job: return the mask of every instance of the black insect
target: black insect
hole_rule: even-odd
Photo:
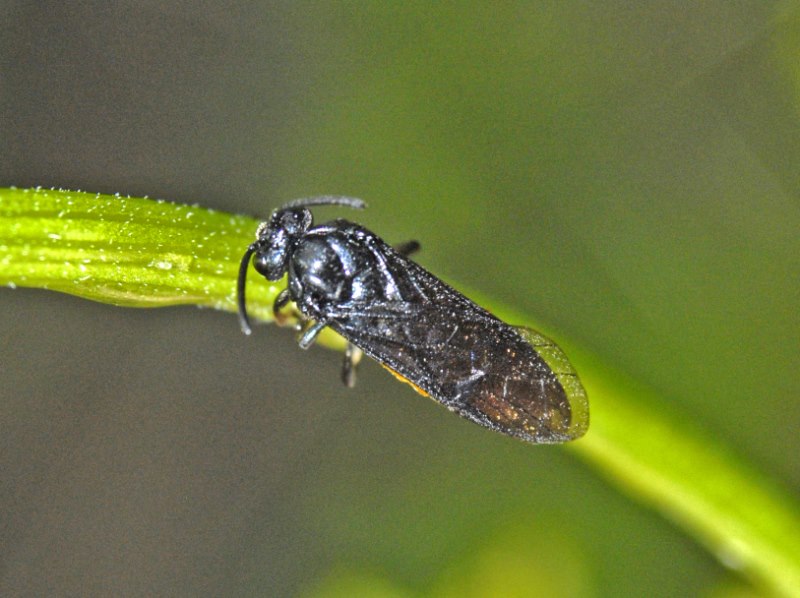
[[[408,258],[420,246],[414,241],[395,249],[361,225],[340,219],[314,227],[310,206],[340,205],[363,210],[365,203],[355,198],[325,196],[294,201],[274,211],[257,229],[256,240],[243,255],[238,282],[239,315],[243,332],[250,334],[245,298],[245,282],[251,259],[257,272],[273,282],[288,274],[288,287],[277,296],[273,309],[279,322],[282,308],[294,301],[303,319],[299,345],[306,349],[326,326],[333,329],[348,341],[342,376],[348,386],[355,384],[355,367],[363,351],[422,394],[429,396],[466,418],[495,431],[535,443],[558,443],[578,438],[586,432],[589,420],[587,395],[564,353],[550,340],[532,330],[505,324]]]

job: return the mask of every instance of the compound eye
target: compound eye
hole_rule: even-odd
[[[263,252],[256,253],[253,260],[253,265],[256,271],[270,281],[276,281],[282,277],[286,271],[287,267],[287,256],[285,250],[273,248]]]

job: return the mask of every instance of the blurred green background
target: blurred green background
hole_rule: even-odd
[[[797,496],[800,492],[800,406],[797,402],[800,274],[800,11],[799,2],[505,3],[266,3],[170,5],[153,2],[61,4],[4,1],[0,11],[0,185],[53,186],[161,197],[263,216],[285,200],[324,192],[364,197],[371,207],[357,218],[393,243],[416,237],[424,245],[418,261],[457,285],[538,317],[545,331],[588,349],[670,400],[656,407],[698,425]],[[0,293],[0,472],[0,594],[327,596],[743,596],[748,588],[677,527],[627,498],[561,447],[533,447],[489,433],[457,418],[366,362],[353,392],[338,384],[339,355],[319,348],[301,353],[289,331],[268,328],[245,340],[232,315],[191,309],[127,310],[21,288]]]

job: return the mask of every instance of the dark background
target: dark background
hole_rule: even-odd
[[[324,192],[364,197],[371,206],[359,219],[393,243],[415,237],[424,244],[420,261],[436,273],[528,314],[670,398],[669,409],[693,420],[797,495],[800,487],[797,349],[800,257],[800,15],[797,2],[676,2],[361,3],[271,2],[244,3],[78,2],[0,2],[0,185],[53,186],[158,197],[262,216],[285,200]],[[338,384],[339,355],[317,347],[301,353],[289,331],[265,328],[244,339],[233,315],[187,308],[131,311],[35,290],[0,290],[0,595],[212,595],[533,596],[724,596],[738,581],[678,528],[624,497],[561,447],[530,447],[464,423],[367,362],[352,392]]]

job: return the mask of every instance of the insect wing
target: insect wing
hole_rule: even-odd
[[[513,327],[499,320],[438,280],[433,279],[443,287],[437,302],[388,302],[351,306],[335,310],[329,325],[362,350],[411,384],[466,418],[491,429],[535,443],[553,443],[571,440],[584,434],[588,426],[588,403],[585,392],[563,352],[551,341],[529,329]]]

